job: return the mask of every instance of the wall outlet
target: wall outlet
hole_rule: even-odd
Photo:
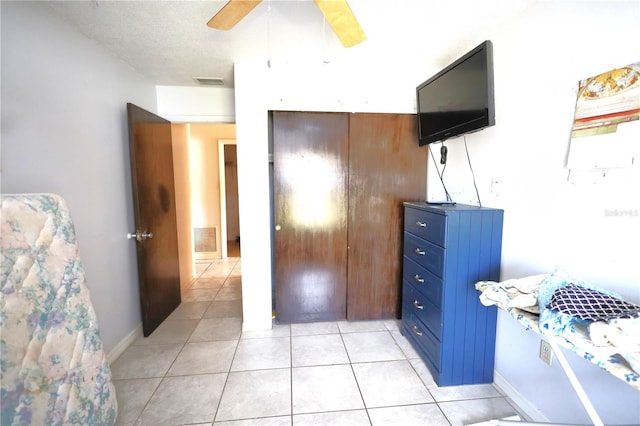
[[[549,343],[545,340],[541,340],[540,345],[539,357],[547,364],[550,365],[552,364],[553,352],[553,351]]]

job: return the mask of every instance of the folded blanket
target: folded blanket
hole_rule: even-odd
[[[571,340],[572,335],[576,333],[582,334],[587,330],[592,320],[573,315],[568,311],[553,309],[560,306],[556,303],[552,304],[552,299],[558,294],[563,295],[566,291],[565,287],[570,286],[569,289],[573,289],[578,288],[586,290],[596,291],[604,295],[615,298],[620,299],[622,298],[615,293],[604,289],[599,288],[576,276],[571,275],[564,269],[559,268],[552,273],[546,276],[541,283],[538,293],[538,304],[540,308],[540,330],[557,335],[561,335]],[[574,295],[575,301],[579,302],[579,296]]]
[[[495,305],[503,309],[510,308],[519,308],[534,313],[539,313],[538,302],[538,290],[541,283],[547,275],[542,273],[541,275],[528,276],[523,278],[506,280],[501,282],[487,281],[481,281],[475,284],[475,288],[481,292],[480,299],[481,303],[486,306]]]
[[[481,292],[479,299],[484,306],[495,305],[508,311],[515,309],[532,313],[539,314],[537,325],[541,333],[560,336],[595,360],[606,362],[611,356],[620,355],[636,373],[640,372],[640,306],[626,301],[615,293],[595,286],[559,268],[552,273],[530,276],[498,282],[482,281],[476,283],[475,288]]]
[[[605,359],[617,354],[626,360],[633,370],[640,373],[640,321],[624,321],[623,316],[637,316],[640,307],[623,300],[621,296],[611,291],[601,288],[570,274],[564,270],[560,268],[547,276],[541,283],[538,294],[538,303],[540,307],[540,328],[542,332],[564,337],[572,344],[599,359]]]

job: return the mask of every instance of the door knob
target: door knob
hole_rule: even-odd
[[[280,231],[281,230],[281,226],[280,225],[276,225],[275,228],[276,231]]]
[[[128,233],[127,236],[128,239],[136,239],[137,241],[141,241],[145,239],[148,239],[153,238],[153,234],[150,232],[137,232],[133,233]]]

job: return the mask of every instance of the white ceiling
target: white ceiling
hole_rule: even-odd
[[[435,67],[442,67],[484,39],[491,29],[507,21],[537,0],[348,0],[367,37],[365,42],[347,49],[342,46],[312,0],[265,0],[235,27],[229,31],[214,30],[206,26],[207,21],[225,4],[227,0],[173,1],[113,1],[92,0],[88,1],[47,1],[51,8],[70,24],[159,85],[196,86],[193,77],[224,78],[224,87],[233,87],[233,62],[239,59],[277,60],[281,58],[315,58],[321,60],[350,55],[351,59],[378,57],[384,60],[393,60],[400,55],[422,55]]]

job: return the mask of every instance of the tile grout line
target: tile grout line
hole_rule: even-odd
[[[134,425],[141,421],[141,418],[143,414],[148,407],[151,401],[162,384],[167,376],[167,375],[183,351],[185,346],[188,342],[191,336],[197,327],[197,324],[187,338],[171,363],[160,379],[157,385],[146,402],[144,406],[136,418]],[[196,277],[192,280],[190,284],[187,288],[190,288],[193,283],[211,266],[210,262],[209,265]],[[202,315],[204,317],[204,311]],[[199,321],[203,318],[201,317]]]
[[[161,385],[167,377],[177,377],[194,376],[200,374],[186,374],[174,376],[170,376],[168,375],[171,369],[175,364],[179,357],[183,352],[191,337],[198,326],[196,325],[182,345],[178,353],[162,376],[158,377],[160,380],[156,386],[140,412],[136,418],[135,422],[139,422],[144,412],[147,408]],[[212,425],[215,420],[222,399],[222,395],[227,384],[231,370],[232,365],[236,354],[241,336],[234,340],[236,341],[234,352],[221,393],[220,398],[218,402],[211,421]],[[212,261],[207,267],[198,274],[191,282],[188,288],[190,288],[197,280],[201,278],[203,273],[209,269],[213,263]],[[206,313],[206,312],[213,302],[219,291],[218,291],[209,302],[207,307],[198,320],[198,325]],[[223,282],[223,286],[230,276],[237,263],[228,273]],[[197,343],[209,342],[208,340],[201,342],[194,342]],[[208,374],[206,373],[201,373],[201,375]]]
[[[293,382],[293,335],[291,325],[289,323],[289,338],[290,346],[289,344],[290,356],[289,370],[290,374],[290,415],[291,425],[295,424],[294,423],[294,398],[293,393],[294,389]],[[272,329],[273,327],[273,319],[272,321]]]
[[[242,338],[242,331],[241,329],[240,334],[236,340],[235,348],[232,356],[229,365],[225,380],[221,390],[220,397],[215,408],[211,422],[212,426],[214,424],[220,408],[223,397],[229,381],[230,376],[232,372],[233,363],[236,357],[239,345]],[[228,279],[237,264],[237,262],[231,269],[223,282],[223,286]],[[215,295],[213,299],[211,302],[215,301]],[[216,295],[220,292],[217,292],[216,294]]]
[[[337,324],[340,337],[349,362],[349,366],[350,368],[357,386],[360,397],[363,403],[363,407],[370,425],[373,424],[369,413],[369,409],[366,404],[362,391],[361,386],[357,378],[351,357],[344,341],[343,332],[339,325]]]

